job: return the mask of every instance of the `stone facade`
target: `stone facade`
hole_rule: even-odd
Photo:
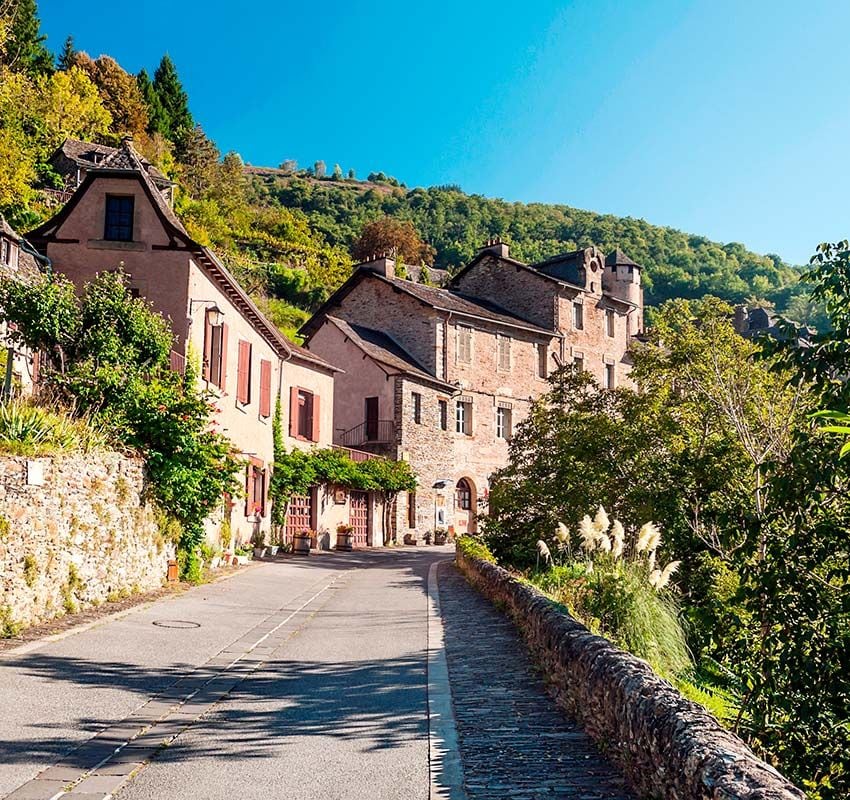
[[[427,287],[395,277],[395,263],[385,256],[360,267],[303,328],[308,349],[344,369],[335,379],[334,434],[340,444],[371,449],[410,462],[420,481],[416,496],[398,499],[396,530],[421,535],[436,528],[448,528],[459,534],[476,530],[478,513],[486,512],[491,474],[507,463],[511,434],[527,415],[533,401],[548,389],[547,376],[562,363],[579,362],[605,389],[628,383],[630,340],[643,329],[640,268],[618,251],[606,259],[596,248],[588,248],[531,266],[510,258],[507,244],[491,243],[444,288]],[[373,431],[367,424],[372,413]]]
[[[29,625],[133,592],[150,590],[160,587],[166,578],[168,559],[174,549],[161,535],[154,507],[146,502],[146,481],[143,461],[108,452],[30,459],[19,457],[0,457],[0,620]]]
[[[575,718],[625,775],[640,796],[703,800],[803,800],[804,794],[768,764],[757,758],[743,741],[721,726],[705,709],[686,699],[667,682],[657,676],[646,662],[618,649],[606,639],[592,633],[532,587],[513,578],[505,569],[478,559],[465,557],[459,550],[456,561],[471,583],[492,601],[506,610],[514,619],[546,679],[558,705]]]

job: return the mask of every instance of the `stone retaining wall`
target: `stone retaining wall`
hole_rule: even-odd
[[[0,457],[0,635],[18,625],[29,625],[131,593],[160,587],[166,576],[169,548],[160,534],[154,507],[144,501],[146,483],[143,461],[111,452],[46,458]]]
[[[471,583],[490,600],[505,607],[516,622],[540,666],[558,704],[581,724],[606,755],[622,770],[640,797],[685,800],[801,800],[805,795],[766,763],[757,758],[743,741],[725,729],[700,706],[688,700],[651,670],[646,662],[619,649],[604,638],[592,633],[535,589],[513,578],[505,569],[458,552],[456,561]]]

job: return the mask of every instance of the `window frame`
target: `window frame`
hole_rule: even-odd
[[[473,330],[472,326],[461,324],[456,324],[456,359],[457,363],[466,364],[471,364],[473,360]]]
[[[308,441],[313,441],[313,416],[315,412],[315,393],[307,389],[299,387],[296,394],[297,404],[297,421],[296,430],[298,438]],[[309,416],[306,410],[309,406]]]
[[[104,205],[104,241],[125,242],[133,242],[135,207],[135,195],[106,194]],[[109,206],[115,203],[125,203],[129,204],[129,210],[114,209]],[[116,230],[127,234],[123,235],[116,234]],[[115,221],[114,215],[120,217],[119,221]]]
[[[616,334],[616,312],[612,309],[606,309],[605,312],[606,335],[610,338],[614,338]]]
[[[412,404],[412,419],[415,424],[422,424],[422,396],[421,392],[416,392],[411,392]]]
[[[472,436],[472,401],[457,399],[456,403],[455,426],[455,432],[467,436]]]
[[[512,365],[512,346],[511,337],[504,334],[498,333],[496,336],[497,343],[496,354],[497,354],[496,361],[497,371],[510,372]]]
[[[579,302],[573,301],[573,330],[584,330],[584,324],[583,303]]]
[[[472,490],[467,480],[462,478],[458,482],[455,489],[455,501],[458,509],[464,511],[472,511]]]
[[[608,390],[612,390],[616,388],[616,372],[615,365],[610,363],[604,363],[604,388]]]
[[[11,265],[11,243],[7,238],[2,238],[0,241],[0,263],[7,265]]]
[[[496,409],[496,438],[506,441],[510,441],[512,434],[512,409],[499,405]]]
[[[549,354],[548,344],[544,343],[538,343],[536,347],[537,353],[537,377],[544,380],[548,378],[549,372],[548,368]]]
[[[416,491],[408,491],[407,498],[407,515],[408,529],[416,529]]]
[[[440,430],[448,431],[448,400],[442,399],[438,399],[438,423]]]

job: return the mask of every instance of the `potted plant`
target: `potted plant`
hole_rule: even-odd
[[[341,523],[337,527],[337,534],[336,549],[340,551],[351,551],[353,548],[353,536],[354,530],[353,525]]]
[[[430,545],[432,541],[432,533],[430,530],[425,533],[423,538],[426,545]]]
[[[244,546],[240,546],[235,549],[233,560],[234,564],[239,565],[245,565],[249,563],[251,556],[251,550]]]
[[[443,545],[447,543],[448,537],[448,531],[444,528],[439,528],[434,531],[434,545]]]
[[[314,532],[309,530],[303,530],[300,532],[293,535],[293,553],[297,555],[309,555]]]
[[[267,550],[267,555],[273,557],[277,555],[280,549],[280,542],[279,540],[280,534],[278,529],[274,529],[272,533],[271,542]]]
[[[266,553],[265,540],[265,533],[261,531],[257,531],[252,538],[253,548],[253,556],[256,560],[264,557]]]

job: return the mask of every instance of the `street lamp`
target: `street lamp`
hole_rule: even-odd
[[[209,304],[206,309],[208,313],[208,320],[211,327],[221,327],[223,323],[224,312],[219,307],[216,301],[210,300],[190,300],[190,320],[192,313],[192,308],[194,304]]]

